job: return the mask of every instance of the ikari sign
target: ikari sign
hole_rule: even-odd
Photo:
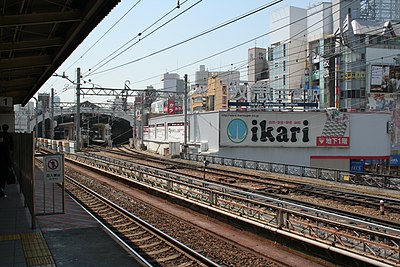
[[[230,140],[234,143],[239,143],[243,142],[246,138],[248,133],[248,129],[246,124],[243,120],[239,119],[234,119],[230,121],[227,127],[227,135]]]
[[[220,146],[236,147],[338,147],[345,148],[350,146],[349,129],[349,118],[342,114],[326,114],[322,112],[300,112],[296,113],[268,112],[228,112],[220,112]]]

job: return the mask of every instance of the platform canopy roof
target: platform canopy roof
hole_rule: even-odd
[[[0,0],[0,97],[13,97],[13,104],[20,104],[25,105],[40,88],[77,47],[99,23],[121,0]]]

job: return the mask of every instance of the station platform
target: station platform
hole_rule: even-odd
[[[8,196],[0,198],[0,267],[42,267],[61,266],[65,267],[90,266],[140,266],[133,256],[115,242],[103,229],[101,225],[66,193],[64,213],[57,213],[53,198],[55,190],[46,190],[46,186],[40,186],[43,179],[43,173],[36,167],[35,172],[37,183],[35,196],[37,213],[36,220],[36,227],[32,229],[32,220],[28,208],[24,206],[24,197],[20,192],[18,184],[6,185],[5,192]],[[49,195],[49,198],[43,198],[43,195]]]

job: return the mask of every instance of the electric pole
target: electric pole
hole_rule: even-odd
[[[54,138],[54,88],[51,88],[51,95],[50,102],[51,100],[50,111],[50,139],[53,140]]]
[[[81,132],[80,125],[80,76],[81,76],[80,72],[80,68],[77,68],[77,77],[76,96],[76,111],[75,124],[76,136],[75,151],[79,151],[81,147],[80,146],[80,130]]]
[[[188,77],[186,73],[184,76],[185,87],[184,88],[184,141],[183,152],[186,153],[187,153],[187,146],[188,148],[187,141],[187,113],[188,103],[187,99],[188,95],[188,88],[187,83],[188,85]]]

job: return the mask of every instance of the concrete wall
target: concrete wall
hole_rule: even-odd
[[[218,151],[219,147],[219,112],[208,112],[206,113],[200,113],[188,114],[188,118],[189,124],[187,128],[188,132],[187,141],[189,145],[193,148],[195,147],[199,148],[201,143],[207,142],[209,151]],[[168,115],[150,119],[149,121],[149,125],[164,123],[183,122],[185,117],[181,114],[177,114],[175,115]],[[163,150],[164,146],[158,144],[161,142],[165,144],[165,148],[168,147],[170,140],[155,140],[158,142],[146,142],[147,148],[152,151],[157,151],[158,154]],[[175,142],[177,140],[171,140]]]
[[[203,113],[191,114],[190,119],[190,141],[195,143],[208,142],[209,150],[214,151],[218,151],[219,147],[219,112],[209,112]]]
[[[236,145],[220,147],[220,131],[226,131],[227,129],[220,129],[220,112],[210,112],[206,113],[188,114],[188,120],[190,121],[188,142],[192,148],[197,145],[197,151],[200,152],[199,146],[203,142],[208,142],[208,150],[201,153],[219,155],[224,157],[291,164],[296,165],[315,166],[348,170],[350,163],[350,159],[384,159],[390,157],[391,148],[390,145],[390,134],[386,133],[387,122],[391,120],[391,114],[387,113],[345,113],[350,117],[349,125],[350,147],[320,147],[311,145],[303,147],[283,147],[273,146],[265,147],[261,146]],[[183,115],[174,115],[170,116],[164,116],[149,120],[151,124],[167,122],[178,122],[183,121]],[[155,142],[149,145],[151,150],[163,153],[164,146],[166,149],[169,143],[167,139],[163,144]],[[254,112],[257,116],[270,115],[268,112]],[[325,115],[322,112],[318,113],[310,112],[309,116]],[[275,112],[281,114],[287,114],[288,120],[292,118],[292,113],[285,113]],[[236,112],[239,116],[243,112]],[[190,152],[197,152],[193,148]],[[235,114],[235,111],[229,114]]]

